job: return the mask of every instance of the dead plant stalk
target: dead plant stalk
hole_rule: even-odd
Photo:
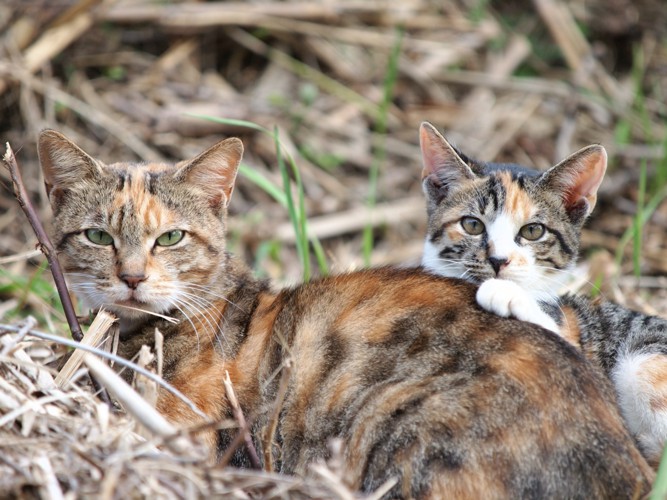
[[[30,200],[24,185],[15,155],[9,143],[6,143],[6,150],[3,160],[10,173],[14,194],[22,209],[28,219],[37,238],[40,250],[46,256],[56,286],[73,339],[79,341],[84,338],[72,303],[70,298],[62,269],[57,258],[55,250]]]

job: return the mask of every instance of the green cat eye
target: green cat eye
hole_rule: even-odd
[[[106,246],[111,245],[114,243],[113,237],[108,233],[99,229],[87,229],[85,232],[86,237],[93,243]]]
[[[545,232],[545,228],[543,224],[537,223],[531,223],[522,227],[519,232],[520,236],[529,241],[534,241],[540,238]]]
[[[159,246],[172,246],[176,244],[182,240],[185,234],[185,232],[181,230],[173,230],[163,234],[156,239],[156,244]]]
[[[483,233],[485,229],[484,223],[477,218],[467,216],[469,217],[463,217],[460,222],[462,227],[468,234],[473,235],[479,235]]]

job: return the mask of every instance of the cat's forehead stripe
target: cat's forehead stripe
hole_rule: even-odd
[[[498,177],[505,190],[505,208],[508,213],[519,215],[523,220],[528,220],[531,216],[534,210],[534,206],[528,194],[513,178],[511,172],[499,172]]]
[[[120,171],[119,176],[123,178],[122,187],[116,194],[113,203],[113,209],[118,215],[117,223],[121,225],[136,223],[126,220],[126,214],[134,213],[145,228],[157,228],[167,223],[167,211],[159,202],[154,194],[154,182],[157,175],[154,169],[139,168],[130,170]]]

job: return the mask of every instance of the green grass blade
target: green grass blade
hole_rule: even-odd
[[[664,500],[667,496],[667,448],[665,448],[660,462],[655,481],[654,482],[652,491],[650,495],[650,500]]]
[[[655,182],[657,189],[660,189],[667,184],[667,134],[666,132],[662,142],[662,147],[663,155],[662,159],[658,163],[656,171],[656,180]]]
[[[311,271],[309,250],[312,246],[321,274],[328,275],[328,268],[324,251],[320,242],[316,237],[308,237],[307,219],[305,205],[305,196],[300,172],[294,160],[284,149],[280,140],[278,128],[276,127],[271,131],[255,123],[243,120],[231,119],[198,114],[188,114],[191,116],[218,123],[252,129],[269,135],[274,141],[279,169],[283,183],[282,190],[262,174],[242,164],[238,169],[241,174],[266,192],[286,209],[295,232],[295,243],[297,254],[302,265],[304,282],[311,278]],[[298,205],[296,205],[292,193],[292,182],[290,176],[290,170],[293,175],[298,199]],[[286,164],[285,157],[290,167]]]
[[[369,212],[369,217],[376,204],[380,169],[386,159],[386,138],[388,115],[389,108],[392,100],[393,92],[398,75],[398,62],[401,50],[404,30],[398,29],[393,47],[389,58],[383,86],[383,95],[375,125],[375,131],[378,135],[380,140],[374,151],[373,160],[369,173],[369,191],[367,201]],[[362,252],[365,266],[370,267],[373,245],[373,228],[370,220],[366,225],[363,233]]]
[[[311,246],[313,250],[318,266],[321,275],[326,276],[329,274],[328,263],[327,265],[326,255],[319,239],[311,235],[310,240]]]
[[[258,171],[254,170],[246,165],[241,164],[239,168],[239,173],[266,192],[268,194],[276,201],[284,207],[287,207],[287,200],[284,192],[270,180]]]
[[[279,137],[279,132],[276,126],[273,134],[279,168],[283,181],[283,189],[286,199],[288,214],[295,233],[295,242],[298,255],[302,265],[303,275],[303,280],[307,282],[310,278],[310,264],[308,251],[307,238],[304,246],[304,240],[305,236],[302,231],[301,217],[295,206],[291,190],[291,181],[288,169],[283,156],[283,153]]]
[[[664,186],[650,198],[643,210],[639,211],[640,216],[639,225],[643,227],[653,214],[660,204],[667,196],[667,186]],[[615,258],[616,264],[620,266],[621,262],[622,262],[625,248],[632,238],[633,239],[637,224],[633,223],[623,234],[617,246]]]
[[[640,278],[641,272],[641,254],[643,234],[643,228],[642,215],[644,207],[647,179],[647,164],[644,159],[641,163],[638,191],[637,208],[637,212],[634,220],[633,243],[633,267],[635,276]]]
[[[253,122],[243,120],[224,118],[217,117],[209,115],[189,113],[186,113],[186,115],[198,118],[217,123],[233,126],[243,127],[256,130],[267,134],[273,136],[271,131]]]

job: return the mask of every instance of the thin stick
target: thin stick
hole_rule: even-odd
[[[261,469],[261,465],[259,457],[252,440],[251,434],[240,406],[236,397],[228,371],[225,371],[225,375],[223,382],[227,396],[233,409],[234,416],[239,425],[239,432],[243,435],[243,439],[247,448],[253,468],[257,469]]]
[[[84,337],[68,292],[63,273],[57,258],[55,250],[40,221],[26,191],[14,153],[9,143],[7,141],[5,154],[3,160],[10,173],[15,196],[28,219],[38,240],[40,249],[47,258],[56,287],[62,303],[65,314],[73,339],[79,341]]]
[[[289,382],[289,377],[291,370],[291,362],[288,358],[283,366],[279,384],[278,393],[275,400],[272,414],[265,431],[263,451],[264,457],[265,470],[269,472],[274,472],[273,459],[273,439],[275,435],[282,406],[286,395]]]

